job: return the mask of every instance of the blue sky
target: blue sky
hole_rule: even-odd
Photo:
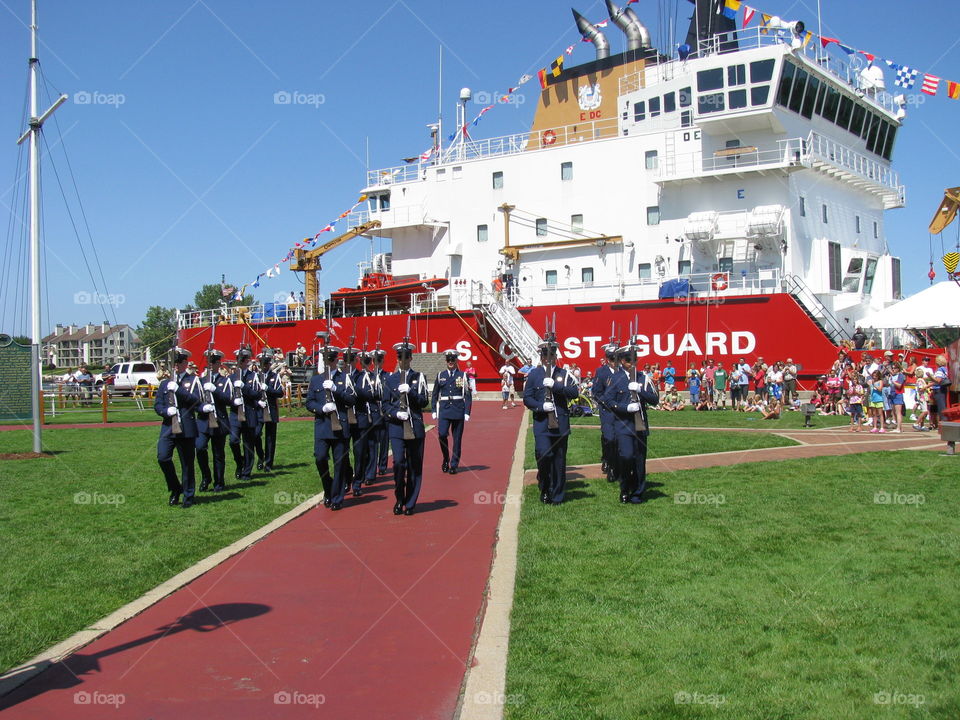
[[[41,61],[49,86],[72,97],[56,114],[106,279],[107,306],[98,305],[51,168],[44,170],[48,307],[42,324],[116,320],[137,325],[149,305],[184,306],[204,282],[246,282],[284,255],[294,241],[313,234],[355,201],[364,182],[368,141],[371,168],[392,166],[430,146],[426,125],[437,118],[437,48],[444,46],[444,119],[450,124],[459,87],[501,93],[524,73],[534,73],[578,39],[567,2],[372,0],[364,4],[302,1],[167,0],[163,3],[41,0]],[[903,285],[908,295],[928,286],[928,224],[945,188],[960,185],[960,151],[957,140],[960,101],[950,100],[942,94],[911,107],[893,157],[907,190],[908,208],[887,213],[887,233],[893,252],[903,257]],[[823,34],[919,70],[960,82],[960,5],[945,2],[884,0],[868,3],[823,1]],[[26,76],[28,0],[0,0],[0,124],[9,139],[0,155],[0,210],[6,227],[14,193]],[[490,111],[475,130],[475,136],[488,137],[525,131],[530,125],[539,88],[535,81],[523,86],[522,101]],[[355,284],[356,264],[369,255],[370,244],[360,239],[325,257],[322,291]],[[677,33],[685,36],[691,5],[683,0],[642,0],[634,6],[662,51],[669,46],[660,8],[678,8]],[[816,1],[756,0],[758,10],[804,21],[816,31]],[[2,329],[16,333],[28,328],[24,302],[0,287]],[[294,275],[283,268],[281,280],[263,280],[258,300],[302,289]],[[577,0],[576,9],[597,22],[606,16],[602,1]],[[308,104],[275,104],[278,91],[313,96]],[[578,42],[569,65],[591,59],[592,47]],[[69,172],[61,153],[54,151],[61,180],[70,186]],[[618,30],[607,31],[615,53],[624,47]],[[46,126],[47,143],[57,142],[56,128]],[[950,227],[944,241],[952,248],[958,235]],[[943,280],[937,238],[935,266]]]

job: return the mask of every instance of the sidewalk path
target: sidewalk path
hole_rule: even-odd
[[[497,402],[477,402],[464,436],[464,466],[456,476],[440,474],[440,456],[435,429],[427,434],[423,488],[415,516],[393,516],[392,479],[378,480],[361,499],[348,499],[342,511],[311,510],[29,681],[0,700],[4,718],[82,718],[124,717],[182,720],[186,718],[434,718],[448,720],[454,715],[481,612],[502,504],[487,501],[505,492],[522,410],[501,411]]]

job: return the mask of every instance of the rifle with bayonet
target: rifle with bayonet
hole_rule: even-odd
[[[236,409],[237,417],[238,421],[242,424],[246,422],[245,411],[245,402],[243,402],[242,387],[244,380],[243,378],[244,372],[241,364],[243,356],[246,351],[246,345],[241,343],[236,356],[236,380],[231,382],[231,391],[233,404]],[[241,400],[240,404],[235,403],[237,399]],[[236,384],[237,380],[241,383],[239,387]]]
[[[263,372],[263,368],[258,365],[257,377],[261,395],[260,400],[266,403],[263,409],[262,418],[263,422],[274,422],[270,410],[269,397],[266,390],[266,373]],[[261,355],[272,361],[273,354],[271,349],[265,348]]]
[[[174,390],[170,390],[170,383],[178,383],[176,366],[177,354],[177,348],[174,346],[171,367],[171,376],[168,382],[167,402],[169,407],[177,408],[177,413],[171,416],[171,435],[182,435],[182,427],[179,415],[179,409],[177,404],[176,393]]]
[[[400,411],[406,412],[407,416],[407,420],[403,422],[403,436],[404,440],[411,440],[415,439],[414,425],[412,416],[410,412],[410,402],[407,392],[400,392]],[[404,345],[408,345],[410,341],[410,324],[411,318],[408,314],[407,320],[406,333],[403,339]],[[408,380],[409,368],[403,371],[402,380],[400,384],[409,386]],[[404,349],[404,354],[410,351]]]
[[[215,401],[212,392],[204,388],[204,404],[214,405],[214,409],[207,414],[208,428],[215,429],[219,428],[219,422],[217,416]],[[210,364],[211,352],[214,348],[213,335],[208,346],[207,359],[207,373],[209,376],[209,382],[213,384],[213,375],[210,369]],[[215,334],[215,324],[213,332]]]
[[[558,415],[554,399],[554,395],[552,387],[545,387],[545,402],[549,402],[553,405],[553,409],[548,415],[548,428],[556,431],[559,427]],[[546,324],[544,338],[547,343],[556,343],[556,317],[554,312],[552,326],[549,319],[545,321]],[[553,350],[548,344],[547,363],[545,370],[545,377],[553,378],[554,365],[552,364]]]
[[[631,398],[631,402],[639,405],[638,411],[634,413],[634,431],[638,432],[647,430],[643,409],[642,401],[637,390],[630,390]],[[634,322],[630,324],[629,331],[629,338],[628,342],[631,353],[635,352],[634,348],[636,344],[636,336],[639,327],[638,318],[635,316]],[[637,384],[637,362],[634,354],[630,379],[631,383]]]
[[[354,370],[355,354],[356,349],[354,345],[356,337],[357,321],[355,317],[353,328],[353,332],[350,337],[347,349],[345,350],[344,365],[344,371],[349,379]],[[351,405],[347,409],[348,424],[352,426],[357,426],[357,420],[355,407]]]

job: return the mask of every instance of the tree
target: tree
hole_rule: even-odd
[[[203,285],[200,290],[196,292],[194,299],[194,303],[184,309],[209,310],[219,308],[221,300],[225,302],[228,306],[249,306],[255,304],[254,296],[246,293],[240,301],[234,301],[235,287],[229,284],[223,285],[219,283]],[[231,293],[224,298],[223,291],[224,287],[231,288]]]
[[[146,316],[141,325],[137,327],[136,332],[144,346],[150,346],[153,358],[163,357],[175,346],[177,329],[176,322],[176,309],[159,306],[150,306],[147,311]]]
[[[12,337],[13,341],[14,341],[22,345],[31,346],[32,342],[31,338],[23,335],[16,335]]]

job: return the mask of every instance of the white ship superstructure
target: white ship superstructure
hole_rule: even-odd
[[[564,69],[542,93],[531,132],[485,140],[462,138],[427,162],[372,171],[368,177],[369,210],[352,218],[355,224],[376,218],[384,236],[392,238],[392,274],[398,278],[448,277],[449,287],[439,290],[438,305],[466,309],[476,305],[478,289],[500,275],[518,306],[538,306],[656,299],[665,281],[686,278],[694,298],[787,292],[797,297],[834,337],[851,332],[858,318],[900,297],[900,260],[888,253],[882,212],[904,206],[904,190],[890,162],[904,109],[883,87],[880,69],[826,58],[815,43],[803,47],[787,27],[765,33],[757,29],[736,32],[738,48],[732,51],[725,35],[705,39],[686,59],[664,57],[645,47]]]

